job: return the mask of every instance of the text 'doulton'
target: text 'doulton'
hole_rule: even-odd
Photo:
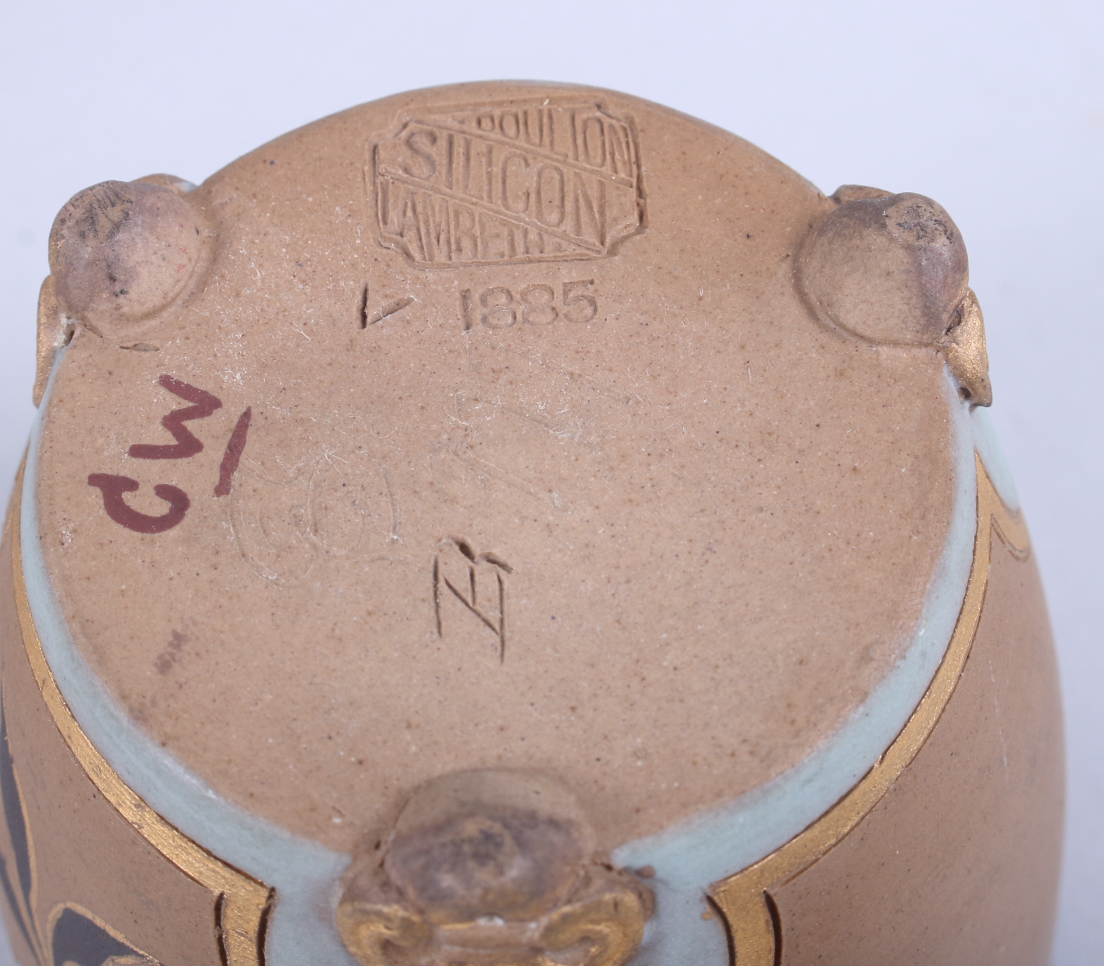
[[[609,255],[627,238],[643,229],[643,197],[640,187],[638,149],[631,120],[611,116],[597,104],[537,104],[443,110],[408,119],[396,133],[376,142],[373,153],[373,177],[382,243],[402,251],[414,262],[429,267],[591,258]]]

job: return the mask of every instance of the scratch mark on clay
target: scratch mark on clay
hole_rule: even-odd
[[[572,507],[561,500],[559,492],[541,489],[536,485],[509,472],[475,455],[471,447],[462,441],[449,440],[448,451],[452,456],[468,466],[478,474],[489,477],[507,485],[556,509],[570,511]]]
[[[516,358],[553,376],[566,380],[566,385],[575,388],[581,386],[599,395],[626,405],[643,403],[642,397],[636,392],[627,393],[615,386],[602,384],[578,371],[558,365],[536,352],[524,350],[501,342],[477,345],[469,341],[469,370],[477,372],[481,370],[484,362],[494,362],[494,356],[508,355]]]
[[[386,486],[390,505],[391,517],[391,525],[389,539],[396,543],[400,541],[400,516],[398,499],[390,472],[384,464],[378,464]]]
[[[438,637],[443,637],[440,609],[440,582],[439,559],[435,556],[432,571],[432,584],[436,626],[436,629]]]
[[[368,324],[367,306],[369,297],[369,288],[367,283],[364,284],[359,300],[357,317],[359,321],[359,327],[364,330]]]
[[[1006,784],[1010,779],[1009,763],[1007,753],[1007,748],[1002,726],[999,705],[997,698],[995,674],[991,657],[989,663],[991,681],[994,688],[993,695],[994,713],[995,721],[1001,746],[1004,773]]]
[[[366,328],[367,326],[376,324],[408,307],[417,300],[412,296],[408,296],[389,303],[372,314],[372,315],[362,327]]]

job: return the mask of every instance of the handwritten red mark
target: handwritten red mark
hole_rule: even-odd
[[[246,444],[247,436],[251,420],[251,406],[240,415],[228,442],[221,462],[219,479],[214,491],[216,498],[227,495],[231,492],[232,478],[237,469]]]
[[[193,404],[188,407],[172,411],[161,419],[161,425],[170,432],[177,442],[173,444],[133,444],[127,453],[131,458],[148,459],[178,459],[187,458],[197,454],[203,450],[203,443],[182,423],[207,417],[222,406],[222,402],[212,394],[165,374],[160,377],[159,384],[168,391]]]
[[[161,424],[175,439],[175,444],[134,444],[127,450],[130,457],[141,459],[187,459],[203,451],[205,445],[183,424],[188,421],[206,418],[222,407],[222,401],[212,394],[164,373],[158,380],[160,386],[193,405],[172,411],[161,419]],[[101,473],[88,476],[88,484],[101,490],[105,509],[110,519],[135,532],[150,534],[163,532],[181,523],[190,506],[190,498],[178,487],[165,484],[154,485],[154,494],[169,504],[169,510],[160,517],[144,514],[126,505],[123,494],[138,491],[140,484],[129,477]],[[215,497],[228,495],[246,443],[251,417],[251,406],[239,417],[227,445],[221,462],[219,478],[214,490]]]
[[[169,510],[161,516],[153,516],[142,513],[127,505],[122,494],[138,491],[140,485],[137,481],[121,475],[102,474],[90,474],[87,483],[101,490],[105,509],[110,519],[131,530],[139,533],[154,534],[170,529],[182,521],[190,505],[189,497],[177,487],[166,484],[155,485],[154,490],[155,495],[169,504]]]

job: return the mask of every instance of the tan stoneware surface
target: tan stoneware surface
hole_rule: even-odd
[[[853,834],[776,896],[782,912],[784,963],[953,964],[1024,966],[1048,962],[1061,841],[1062,742],[1055,666],[1039,582],[1033,564],[1017,562],[999,545],[994,555],[985,612],[966,671],[937,729],[912,765]]]
[[[40,375],[65,344],[47,396],[36,475],[37,538],[61,613],[78,650],[128,718],[227,801],[332,851],[370,856],[398,819],[414,841],[444,805],[410,796],[445,775],[476,770],[533,776],[494,793],[517,809],[545,795],[553,841],[588,861],[756,789],[802,762],[840,729],[905,654],[946,541],[955,489],[948,395],[989,403],[981,316],[968,285],[966,250],[951,217],[931,199],[847,185],[831,198],[743,139],[625,94],[576,87],[501,82],[399,94],[322,120],[262,146],[193,188],[167,175],[80,192],[57,217],[40,314]],[[888,794],[843,842],[777,893],[782,963],[1044,963],[1049,939],[1061,805],[1060,730],[1046,616],[1035,570],[995,541],[984,614],[963,678],[928,742]],[[211,910],[207,891],[185,879],[171,887],[172,913],[134,906],[125,880],[105,886],[110,912],[167,963],[210,961],[180,938]],[[9,596],[2,600],[5,712],[12,741],[30,749],[51,726],[33,688]],[[38,861],[76,835],[123,847],[67,804],[90,793],[75,770],[36,792],[51,842]],[[551,873],[509,900],[534,918],[569,896],[624,895],[649,915],[649,894],[617,876],[583,889],[550,859]],[[416,848],[401,880],[426,891]]]
[[[563,778],[581,795],[607,849],[755,786],[804,757],[854,708],[897,658],[916,619],[947,521],[950,479],[941,356],[933,349],[877,351],[819,326],[791,282],[793,257],[811,225],[835,207],[806,182],[747,143],[638,101],[579,91],[500,87],[428,95],[428,99],[600,102],[636,121],[647,228],[606,258],[428,270],[380,244],[364,182],[368,145],[428,100],[424,93],[375,102],[277,140],[207,180],[187,201],[218,241],[185,296],[152,320],[95,333],[80,325],[50,395],[40,495],[46,557],[79,647],[134,718],[224,794],[288,828],[345,851],[424,780],[465,767],[534,766]],[[461,292],[549,285],[559,305],[564,283],[593,279],[594,320],[463,329]],[[465,559],[444,542],[454,536],[508,563],[506,645],[449,594],[436,627],[431,570],[438,555],[463,578]],[[157,385],[163,372],[217,395],[223,409],[192,428],[208,443],[195,458],[141,464],[127,456],[131,444],[173,442],[158,422],[183,402]],[[154,538],[124,530],[105,514],[92,472],[143,477],[131,506],[157,516],[166,510],[151,486],[170,483],[193,496],[186,522]],[[213,497],[225,441],[245,408],[253,410],[247,446],[230,496]],[[363,328],[363,314],[407,297],[410,306]],[[157,352],[119,348],[138,337]]]
[[[197,941],[209,937],[214,910],[206,889],[182,875],[173,876],[165,889],[168,863],[152,846],[138,837],[90,782],[60,741],[24,658],[11,588],[11,541],[7,535],[0,547],[0,633],[2,642],[5,745],[25,769],[19,773],[20,804],[5,788],[6,829],[2,839],[5,857],[14,855],[13,843],[23,827],[34,863],[11,877],[16,888],[25,883],[42,920],[59,905],[74,904],[95,910],[99,918],[126,929],[126,939],[140,950],[157,949],[164,962],[218,966],[217,947]],[[7,934],[20,964],[34,964],[39,951],[7,909]],[[8,862],[7,869],[15,873],[18,862]],[[162,887],[150,890],[148,882]]]

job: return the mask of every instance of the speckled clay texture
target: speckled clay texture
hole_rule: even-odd
[[[965,592],[976,513],[970,406],[991,402],[982,321],[960,232],[940,205],[919,195],[848,185],[830,197],[746,141],[659,106],[610,91],[542,84],[484,83],[403,94],[340,113],[266,144],[195,187],[169,175],[98,185],[75,196],[56,220],[40,310],[39,393],[46,392],[21,510],[31,598],[19,626],[4,596],[5,709],[16,752],[73,769],[60,747],[33,751],[45,718],[22,662],[34,621],[47,663],[68,646],[61,696],[74,666],[92,684],[70,695],[78,726],[89,700],[111,709],[181,783],[316,862],[295,887],[279,884],[252,941],[272,966],[351,965],[333,924],[342,868],[355,855],[349,895],[390,896],[379,869],[401,866],[390,831],[412,794],[430,817],[448,812],[424,790],[451,773],[484,770],[511,795],[572,803],[547,819],[548,841],[578,841],[590,878],[557,865],[556,903],[597,895],[599,878],[652,916],[636,964],[661,966],[659,927],[704,938],[692,966],[743,965],[697,880],[680,892],[654,870],[612,869],[607,856],[772,788],[872,713],[870,701],[933,625],[953,627]],[[1033,565],[995,541],[983,617],[961,682],[919,755],[858,827],[772,897],[782,964],[1042,964],[1049,937],[1061,811],[1060,727],[1045,609]],[[179,920],[134,931],[163,964],[212,961],[214,947],[181,952],[212,896],[178,883]],[[42,858],[112,814],[94,794],[67,819],[58,777],[28,814],[54,831]],[[130,780],[181,832],[217,854],[220,833],[158,803],[172,788]],[[149,886],[115,881],[108,918],[135,920]],[[870,760],[855,758],[855,782],[895,738],[928,684],[919,678]],[[510,903],[547,918],[552,900],[510,893]],[[217,855],[260,881],[265,862]],[[216,907],[219,957],[238,961]],[[511,792],[514,771],[539,776]]]
[[[803,758],[856,707],[906,643],[944,535],[950,486],[941,357],[933,348],[875,350],[818,325],[791,284],[793,256],[806,232],[832,205],[805,181],[745,142],[631,98],[498,86],[465,91],[468,101],[566,99],[634,120],[647,227],[606,258],[426,270],[380,245],[365,181],[368,144],[394,130],[426,97],[397,97],[342,114],[280,139],[228,167],[187,197],[218,239],[209,264],[182,300],[135,333],[158,351],[123,350],[109,337],[79,329],[52,390],[41,461],[73,471],[43,473],[39,496],[46,559],[79,647],[133,717],[227,797],[296,832],[345,851],[424,780],[454,768],[522,765],[548,770],[578,789],[608,849],[754,787]],[[444,542],[455,536],[506,561],[506,644],[450,594],[441,602],[439,634],[433,598],[434,559],[464,574],[466,560]],[[551,321],[465,329],[462,293],[500,289],[542,300],[576,280],[598,305],[591,322]],[[210,443],[196,458],[139,465],[126,454],[133,443],[171,442],[158,421],[183,403],[157,385],[162,372],[218,395],[224,408],[194,429]],[[169,483],[194,496],[185,523],[153,539],[124,530],[106,516],[88,474],[139,474],[145,483],[131,505],[151,515],[165,511],[151,486]],[[223,446],[247,406],[253,423],[232,494],[214,498]],[[366,327],[363,315],[410,297],[408,306]]]

